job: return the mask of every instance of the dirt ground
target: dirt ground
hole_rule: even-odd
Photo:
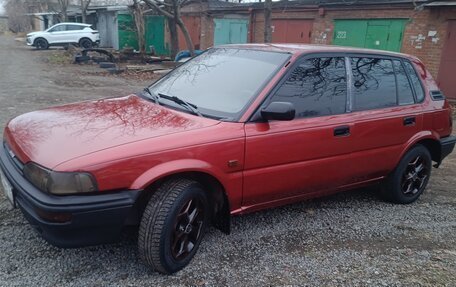
[[[127,234],[120,243],[75,249],[60,249],[49,245],[35,233],[18,210],[10,210],[4,195],[0,191],[0,286],[250,286],[456,286],[456,151],[439,168],[434,170],[427,190],[416,203],[409,205],[396,205],[384,202],[376,197],[377,188],[363,189],[233,218],[231,235],[227,236],[214,229],[209,231],[190,266],[172,276],[163,276],[148,270],[137,258],[135,234]],[[2,129],[10,118],[29,111],[60,104],[109,96],[120,96],[139,91],[152,80],[148,79],[139,80],[131,76],[114,76],[102,74],[97,67],[65,64],[64,50],[37,51],[15,41],[12,37],[0,36],[0,125]]]

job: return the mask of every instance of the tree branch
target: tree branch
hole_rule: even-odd
[[[173,19],[174,19],[174,15],[165,10],[160,7],[161,3],[156,1],[157,0],[143,0],[144,3],[158,11],[159,13],[168,18]]]

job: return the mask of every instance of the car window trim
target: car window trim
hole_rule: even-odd
[[[347,87],[346,112],[344,113],[352,113],[353,109],[353,104],[354,100],[353,95],[354,97],[353,88],[353,78],[351,61],[350,57],[345,56],[345,64],[347,80],[346,81]]]
[[[280,79],[269,92],[261,102],[255,109],[247,119],[246,123],[255,123],[261,121],[261,117],[260,112],[263,107],[270,102],[270,100],[277,91],[283,84],[287,80],[290,75],[303,61],[314,58],[346,58],[346,53],[342,52],[315,52],[313,53],[307,53],[300,56],[293,63],[287,67],[288,71],[285,72]],[[306,119],[311,118],[322,117],[324,116],[313,116],[315,117],[295,118],[298,119]],[[349,95],[348,86],[347,87],[347,100],[348,102]],[[342,115],[347,113],[347,103],[345,112],[337,115]],[[346,83],[348,85],[348,79],[347,70],[346,70],[346,74],[347,78]],[[347,65],[345,64],[346,69],[347,69]]]

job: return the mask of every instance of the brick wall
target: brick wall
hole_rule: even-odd
[[[438,77],[437,76],[442,50],[447,33],[447,19],[456,19],[456,8],[426,8],[421,11],[415,11],[411,8],[362,8],[355,9],[339,8],[325,9],[322,16],[317,9],[299,10],[275,10],[272,15],[272,19],[314,19],[311,42],[317,44],[331,44],[333,39],[334,25],[334,19],[392,19],[405,18],[409,19],[406,24],[402,42],[401,52],[418,56],[423,61],[434,77]],[[264,35],[264,16],[262,10],[256,10],[251,23],[254,35],[251,42],[263,43]],[[428,36],[431,31],[436,31],[436,35]]]
[[[437,77],[443,45],[447,36],[447,19],[456,19],[456,8],[443,7],[427,8],[420,11],[416,11],[410,6],[408,7],[393,7],[343,8],[345,7],[319,9],[313,8],[297,8],[275,9],[272,14],[272,19],[314,19],[311,42],[317,44],[332,44],[334,28],[334,19],[409,19],[406,23],[402,43],[401,52],[414,55],[418,57],[423,61],[434,77]],[[204,49],[213,46],[214,32],[214,18],[223,17],[222,13],[215,15],[206,12],[207,7],[199,7],[200,9],[193,9],[193,13],[198,12],[201,17],[201,48]],[[248,42],[261,43],[264,39],[264,15],[262,9],[255,9],[250,14],[250,24]],[[248,15],[247,8],[246,11],[238,12],[239,14]],[[437,33],[435,35],[431,34],[433,30]],[[234,12],[226,12],[232,14]]]
[[[208,16],[209,15],[205,15],[201,17],[201,34],[200,41],[201,49],[206,49],[213,46],[214,42],[214,25],[213,18]]]

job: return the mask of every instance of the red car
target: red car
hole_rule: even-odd
[[[77,103],[28,113],[13,119],[7,125],[0,151],[1,176],[4,190],[13,205],[19,207],[30,222],[46,240],[57,246],[72,247],[116,240],[123,227],[130,225],[139,225],[139,254],[148,265],[161,273],[173,273],[186,266],[197,250],[207,226],[212,224],[229,234],[231,216],[382,182],[382,196],[395,203],[413,203],[423,192],[431,175],[432,161],[436,168],[454,148],[456,137],[451,136],[452,120],[450,107],[429,73],[417,58],[401,54],[370,50],[308,45],[267,45],[253,44],[220,46],[209,50],[180,66],[138,95]]]

